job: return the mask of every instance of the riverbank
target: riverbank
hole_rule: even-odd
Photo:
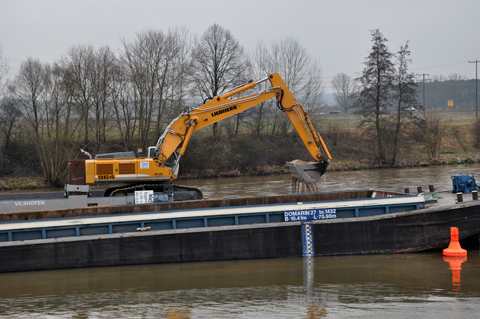
[[[402,136],[400,150],[394,166],[381,166],[374,159],[375,148],[369,131],[358,128],[358,118],[352,114],[325,115],[317,125],[319,131],[334,158],[327,171],[347,171],[444,165],[480,163],[480,140],[479,135],[480,121],[474,121],[473,113],[464,111],[439,113],[442,125],[441,142],[429,158],[426,143],[423,137],[418,135],[417,129],[411,129]],[[210,131],[200,132],[192,137],[187,151],[180,161],[179,180],[277,175],[290,173],[284,163],[296,159],[309,160],[311,157],[296,133],[292,131],[284,135],[271,135],[266,132],[259,137],[253,137],[246,128],[237,135],[229,135],[225,129],[221,135],[213,137]],[[22,139],[22,143],[11,144],[9,152],[0,153],[0,191],[26,190],[53,187],[45,182],[41,169],[42,165],[35,153],[35,147]],[[108,139],[105,143],[84,147],[92,154],[108,153],[125,151],[124,146],[117,137]],[[59,183],[58,187],[62,187],[63,183]],[[130,149],[136,149],[136,144]]]
[[[352,171],[378,169],[402,168],[423,167],[449,165],[471,164],[480,163],[480,154],[463,155],[443,154],[438,159],[430,160],[420,157],[411,157],[407,159],[400,159],[395,166],[380,166],[371,161],[365,160],[336,160],[331,163],[328,169],[331,172]],[[211,170],[206,170],[202,172],[191,171],[179,177],[179,180],[218,178],[224,178],[244,176],[263,176],[289,174],[289,169],[285,166],[263,166],[251,171],[250,174],[241,174],[239,170],[228,171],[216,173]],[[45,180],[42,176],[32,176],[30,177],[18,177],[0,178],[0,191],[27,190],[44,189],[49,187]]]
[[[12,177],[4,178],[0,178],[0,191],[24,190],[32,189],[41,189],[49,187],[45,180],[44,176],[32,176],[30,177],[17,177],[19,178]]]
[[[384,166],[365,161],[358,161],[348,160],[340,161],[337,163],[332,163],[329,167],[329,171],[346,171],[359,170],[378,169],[401,168],[421,167],[434,166],[448,165],[471,164],[480,163],[480,152],[479,154],[465,155],[455,155],[451,154],[442,156],[437,159],[428,160],[422,157],[411,157],[403,159],[399,159],[395,165],[391,166]]]

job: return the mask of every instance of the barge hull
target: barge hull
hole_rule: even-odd
[[[0,272],[39,270],[69,268],[160,263],[210,261],[244,259],[298,257],[302,255],[301,222],[281,222],[276,223],[165,230],[117,234],[97,235],[67,238],[55,238],[17,242],[8,242],[0,243]],[[462,204],[449,207],[437,207],[408,212],[403,212],[353,218],[343,218],[312,221],[315,252],[315,256],[336,255],[396,253],[413,252],[446,247],[450,239],[450,227],[459,227],[461,240],[480,234],[480,204]]]

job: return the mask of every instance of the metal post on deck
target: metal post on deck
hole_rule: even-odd
[[[305,257],[314,256],[315,253],[314,250],[313,227],[311,222],[302,222],[301,227],[302,225],[302,238],[303,256]]]
[[[458,203],[463,202],[463,193],[459,192],[460,193],[456,193],[457,197],[457,201]]]
[[[478,191],[475,190],[475,191],[470,192],[472,193],[472,200],[478,200]]]

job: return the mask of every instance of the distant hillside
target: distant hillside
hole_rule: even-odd
[[[475,79],[465,80],[467,79],[451,79],[455,77],[453,75],[448,78],[436,76],[425,82],[425,105],[428,110],[433,108],[447,110],[470,109],[475,109]],[[334,93],[324,93],[324,97],[325,103],[333,109],[335,108]],[[423,97],[424,87],[422,82],[420,82],[417,87],[418,99],[421,104],[423,104]]]
[[[475,80],[454,80],[441,77],[437,77],[430,81],[425,83],[425,107],[428,109],[434,108],[447,110],[448,109],[454,110],[457,109],[471,109],[475,108]],[[423,103],[423,83],[419,83],[417,90],[420,102]]]

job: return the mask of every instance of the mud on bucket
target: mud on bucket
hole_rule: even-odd
[[[293,178],[300,182],[316,183],[325,172],[328,164],[322,161],[320,162],[308,162],[300,160],[295,160],[285,163],[289,169],[291,173]]]

